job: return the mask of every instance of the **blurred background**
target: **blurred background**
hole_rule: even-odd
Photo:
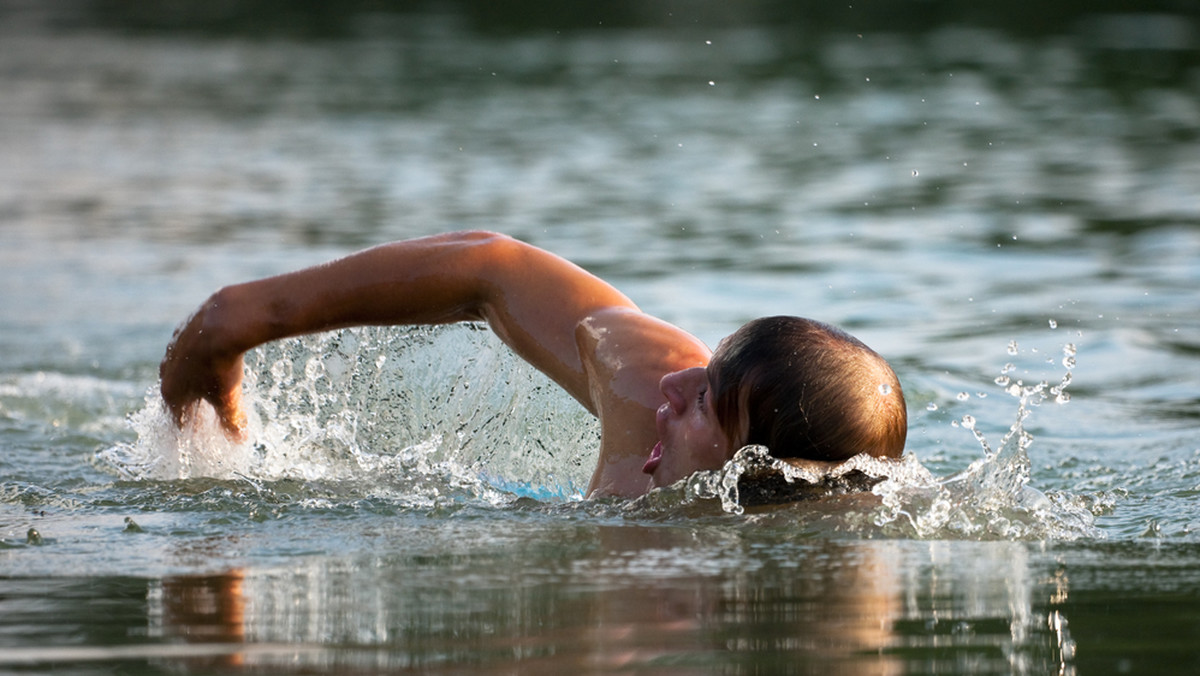
[[[178,667],[182,636],[257,643],[261,660],[304,652],[318,668],[483,665],[502,673],[526,655],[560,656],[555,672],[602,664],[698,666],[752,674],[763,664],[809,671],[1068,673],[1193,673],[1197,664],[1200,316],[1200,2],[787,1],[423,2],[0,0],[0,619],[0,666],[73,663],[79,673]],[[643,307],[713,343],[756,315],[798,313],[847,327],[895,364],[909,401],[909,454],[940,478],[962,471],[994,451],[1019,414],[1010,387],[1046,382],[1049,398],[1023,422],[1034,443],[951,498],[916,491],[891,510],[799,507],[765,518],[678,514],[678,496],[646,509],[519,500],[468,471],[447,476],[415,463],[387,431],[353,440],[362,456],[333,445],[288,479],[247,469],[236,477],[130,481],[104,460],[107,451],[162,439],[142,414],[153,405],[158,362],[174,327],[218,286],[326,260],[375,243],[458,228],[498,229],[566,256],[609,279]],[[375,332],[345,340],[393,365],[408,359],[450,369],[465,352],[494,377],[483,391],[514,402],[515,427],[543,421],[542,401],[523,396],[543,386],[489,366],[498,353],[466,333],[414,352],[410,334]],[[430,434],[464,435],[496,453],[488,475],[519,482],[518,433],[489,435],[478,419],[506,418],[465,396],[458,415],[409,421],[409,408],[335,391],[353,404],[334,417],[381,410]],[[251,365],[300,364],[293,390],[311,389],[337,338],[288,345]],[[583,425],[566,445],[544,432],[534,443],[585,458],[592,437]],[[281,404],[282,420],[317,429],[323,421]],[[827,626],[863,630],[837,644]]]

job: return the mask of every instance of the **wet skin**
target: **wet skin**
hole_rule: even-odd
[[[656,424],[659,440],[642,470],[651,476],[651,485],[655,487],[667,486],[700,470],[715,470],[724,465],[737,449],[735,443],[727,437],[712,406],[711,394],[715,389],[710,381],[708,368],[694,367],[668,374],[661,379],[660,388],[666,401],[656,410]]]

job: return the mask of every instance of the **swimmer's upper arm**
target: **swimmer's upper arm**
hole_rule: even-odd
[[[598,412],[591,380],[592,364],[596,359],[595,343],[580,339],[580,329],[596,316],[615,311],[642,314],[633,302],[608,283],[561,257],[504,236],[494,236],[487,242],[485,262],[478,270],[483,291],[479,311],[496,334],[517,354],[551,378],[594,414]]]

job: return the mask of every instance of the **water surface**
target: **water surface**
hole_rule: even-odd
[[[764,5],[730,8],[590,7],[573,16],[433,3],[419,11],[253,14],[230,18],[185,5],[174,15],[113,2],[0,7],[0,563],[0,670],[91,673],[231,670],[750,673],[1192,673],[1200,664],[1197,637],[1200,335],[1194,292],[1200,282],[1200,73],[1196,17],[1169,6],[1139,14],[1070,9],[1025,26],[1006,11],[927,2],[928,14],[882,8],[821,14]],[[693,484],[631,503],[580,501],[597,432],[587,415],[474,326],[432,332],[372,329],[292,341],[256,352],[247,364],[255,418],[254,442],[238,448],[214,436],[174,437],[153,396],[159,359],[175,325],[217,286],[321,261],[374,243],[457,228],[495,228],[562,254],[611,280],[644,308],[713,343],[756,315],[798,313],[847,327],[894,362],[910,402],[909,472],[867,496],[737,514]]]

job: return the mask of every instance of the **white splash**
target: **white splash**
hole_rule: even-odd
[[[405,329],[364,328],[327,333],[264,346],[247,355],[243,394],[248,423],[245,443],[231,440],[220,430],[210,407],[202,406],[196,420],[181,432],[171,423],[156,390],[147,394],[145,407],[129,418],[138,440],[101,451],[97,456],[128,480],[174,480],[195,478],[353,482],[374,489],[436,498],[439,492],[458,491],[493,501],[505,501],[526,486],[542,495],[578,496],[591,471],[599,430],[589,415],[547,379],[517,359],[487,330],[471,324],[448,327]]]
[[[1032,467],[1028,451],[1035,438],[1024,428],[1032,409],[1049,399],[1061,404],[1070,400],[1066,389],[1072,381],[1071,371],[1064,373],[1059,383],[1052,386],[1045,380],[1030,386],[1007,375],[1016,369],[1007,363],[995,383],[1019,401],[1016,418],[1001,441],[998,450],[993,451],[972,415],[964,415],[956,424],[972,432],[984,454],[964,470],[943,478],[897,474],[873,488],[884,504],[874,520],[877,526],[922,538],[1019,539],[1075,539],[1083,537],[1104,537],[1095,524],[1094,514],[1074,496],[1063,494],[1048,495],[1029,485]],[[1077,349],[1067,344],[1063,353],[1073,358]],[[1009,353],[1014,355],[1016,346],[1015,340],[1009,344]]]
[[[845,462],[828,475],[818,475],[774,458],[762,447],[745,447],[720,471],[698,473],[672,487],[656,491],[631,505],[630,510],[640,516],[684,512],[705,515],[704,504],[728,514],[746,513],[739,495],[739,480],[749,472],[775,471],[788,481],[827,486],[832,500],[821,499],[824,504],[804,502],[782,508],[787,518],[801,523],[818,513],[820,519],[833,514],[834,530],[872,536],[930,539],[1020,540],[1103,538],[1086,498],[1065,493],[1045,493],[1029,485],[1032,467],[1028,451],[1034,439],[1024,426],[1032,410],[1047,400],[1064,403],[1072,376],[1069,371],[1053,386],[1044,381],[1030,386],[1006,376],[1016,368],[1006,363],[1000,385],[1018,401],[1016,418],[1002,439],[997,450],[993,450],[974,416],[968,414],[955,421],[955,426],[971,432],[983,454],[964,470],[944,477],[933,475],[911,452],[898,460],[885,460],[862,455]],[[863,501],[851,501],[838,508],[837,497],[856,470],[870,477],[886,477],[869,490],[878,500],[863,513]],[[1075,346],[1068,346],[1064,352],[1074,357]],[[819,490],[808,493],[808,497],[821,495]]]

